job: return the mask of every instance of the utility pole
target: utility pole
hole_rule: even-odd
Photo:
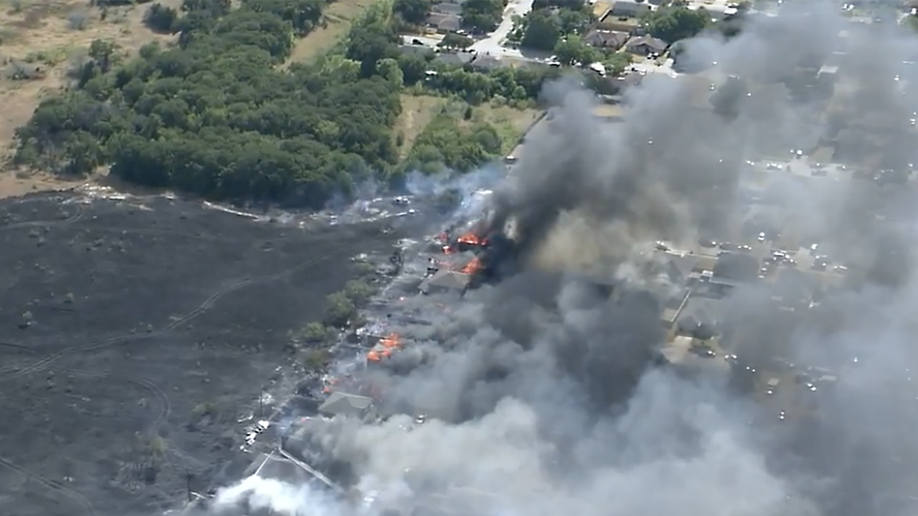
[[[186,471],[185,477],[186,481],[186,488],[187,498],[189,503],[193,501],[192,491],[191,486],[193,475],[190,471]]]
[[[263,419],[263,403],[264,395],[264,391],[263,387],[260,391],[259,396],[259,421]]]

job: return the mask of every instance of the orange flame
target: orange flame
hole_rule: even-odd
[[[393,333],[380,340],[379,344],[388,349],[398,349],[402,347],[401,341],[398,335]]]
[[[466,233],[458,238],[457,242],[461,244],[465,244],[470,245],[477,246],[482,244],[481,240],[478,236],[473,233]]]
[[[374,362],[378,362],[382,359],[381,358],[379,354],[376,350],[372,350],[368,352],[366,356],[367,360]]]
[[[480,271],[482,267],[482,263],[478,257],[475,257],[461,269],[461,272],[466,274],[473,275]]]

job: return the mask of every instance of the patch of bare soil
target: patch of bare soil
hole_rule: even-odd
[[[143,25],[144,15],[151,4],[103,8],[91,6],[88,1],[38,0],[5,0],[0,3],[0,106],[0,159],[7,160],[13,151],[14,130],[26,123],[42,99],[57,92],[68,83],[68,72],[85,57],[91,42],[97,39],[115,42],[127,56],[132,54],[145,44],[155,41],[170,45],[175,36],[154,33]],[[0,172],[0,198],[19,195],[34,191],[64,188],[72,185],[45,175],[22,175],[10,178],[13,172]],[[177,7],[181,0],[159,0],[164,5]]]

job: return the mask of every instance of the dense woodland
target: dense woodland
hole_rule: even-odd
[[[164,48],[154,44],[144,46],[136,57],[123,59],[121,50],[109,42],[94,41],[86,61],[73,68],[74,85],[61,95],[43,101],[28,124],[17,131],[18,149],[15,158],[17,163],[78,176],[108,164],[112,175],[140,185],[172,188],[219,200],[276,202],[319,208],[333,195],[350,193],[355,184],[371,178],[397,184],[409,167],[433,172],[445,166],[466,171],[499,157],[494,128],[482,124],[447,135],[441,117],[418,137],[406,163],[399,163],[399,138],[392,129],[401,110],[400,94],[409,90],[456,96],[468,102],[525,101],[538,97],[543,80],[558,73],[554,70],[500,68],[494,71],[478,71],[467,65],[451,65],[435,60],[435,56],[401,52],[391,5],[382,2],[354,24],[339,48],[310,65],[295,64],[281,68],[299,38],[321,24],[325,0],[243,0],[240,7],[231,10],[229,0],[185,0],[179,12],[153,3],[145,20],[154,30],[179,34],[177,46]]]
[[[413,141],[412,149],[400,149],[404,138],[394,127],[401,111],[401,96],[415,93],[447,95],[472,104],[488,102],[531,103],[539,96],[544,82],[563,73],[549,66],[485,67],[442,58],[443,53],[405,51],[396,30],[422,21],[430,6],[430,0],[399,0],[378,3],[353,24],[347,37],[331,52],[313,63],[285,65],[298,39],[322,24],[327,0],[243,0],[237,9],[227,0],[185,0],[178,11],[155,3],[147,7],[145,22],[154,31],[177,34],[177,44],[164,48],[152,43],[128,60],[116,45],[99,39],[91,44],[87,60],[72,66],[73,85],[65,93],[42,102],[27,125],[17,130],[17,164],[78,176],[109,165],[111,174],[135,184],[171,188],[219,200],[275,202],[318,209],[334,195],[348,195],[357,183],[371,179],[398,186],[407,171],[471,170],[499,157],[502,147],[498,132],[485,122],[462,121],[445,110]],[[520,22],[516,33],[523,44],[551,50],[567,65],[602,60],[616,70],[628,64],[625,54],[599,55],[580,36],[593,21],[591,10],[582,2],[564,2],[560,10],[548,11],[557,1],[536,0],[533,12]],[[649,16],[644,23],[650,32],[671,41],[692,35],[706,27],[706,21],[683,8]],[[477,0],[464,3],[466,21],[483,31],[498,20],[503,0]],[[472,40],[453,34],[442,42],[443,49],[468,47]]]

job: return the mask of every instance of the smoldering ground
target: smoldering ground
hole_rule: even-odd
[[[908,35],[889,27],[852,28],[828,2],[802,2],[773,18],[751,17],[743,34],[727,42],[710,35],[685,45],[689,58],[719,64],[710,74],[717,83],[734,74],[745,83],[741,94],[717,110],[698,105],[691,82],[651,76],[630,96],[624,122],[610,128],[591,121],[589,96],[562,82],[546,93],[558,106],[550,135],[529,144],[514,172],[495,192],[490,231],[500,232],[509,220],[516,226],[515,243],[526,265],[517,275],[456,299],[430,297],[403,303],[433,325],[403,326],[398,331],[417,344],[394,358],[412,363],[408,374],[387,376],[389,402],[440,416],[410,430],[410,417],[395,416],[379,426],[336,421],[314,435],[334,458],[350,463],[364,490],[378,490],[386,506],[422,514],[457,507],[468,512],[536,514],[787,514],[903,515],[902,506],[888,501],[906,496],[918,456],[908,431],[915,427],[908,371],[916,357],[909,343],[913,330],[908,310],[918,294],[911,266],[911,220],[884,236],[895,242],[898,273],[881,285],[866,275],[825,306],[827,322],[794,324],[782,335],[785,320],[765,308],[773,297],[766,285],[737,290],[724,317],[746,330],[740,349],[764,363],[778,350],[789,360],[822,362],[843,377],[836,391],[813,399],[814,416],[779,422],[768,406],[728,388],[728,375],[685,376],[651,365],[655,350],[663,341],[657,296],[646,291],[657,278],[625,271],[645,271],[641,250],[653,240],[684,241],[730,229],[737,217],[737,190],[743,186],[743,162],[758,153],[862,136],[853,157],[869,152],[891,153],[896,160],[912,160],[914,148],[888,145],[896,138],[888,127],[898,124],[912,100],[893,83],[918,77],[902,62]],[[780,185],[785,206],[805,229],[859,264],[883,262],[885,255],[876,246],[874,205],[860,200],[885,195],[873,186],[850,182],[818,193],[792,179]],[[789,81],[801,69],[826,60],[839,48],[846,50],[835,93],[825,96]],[[620,295],[604,296],[583,275],[583,263],[610,274]],[[865,59],[858,45],[878,46],[891,50]],[[857,103],[834,106],[836,95],[856,95]],[[879,115],[881,128],[863,124],[863,114]],[[295,506],[305,514],[316,508],[305,501]],[[346,511],[343,505],[321,505],[327,512]]]

